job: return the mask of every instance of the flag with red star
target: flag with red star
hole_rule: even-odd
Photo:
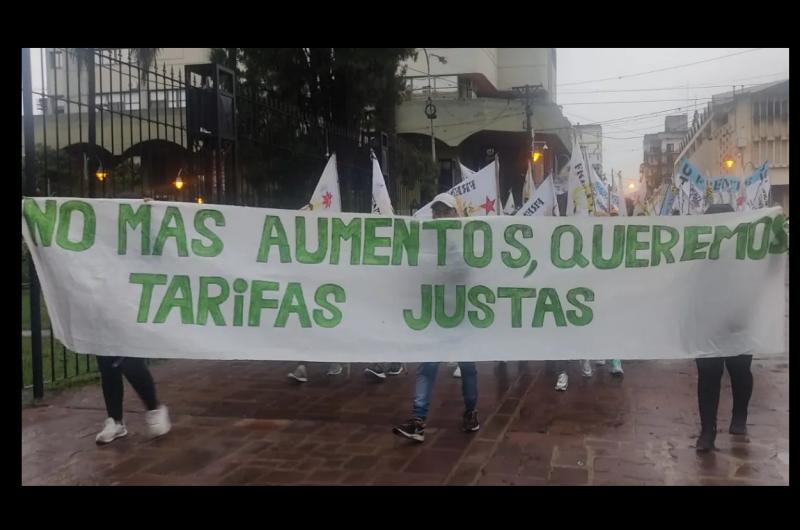
[[[462,168],[462,181],[447,192],[456,198],[456,208],[461,216],[465,217],[478,216],[489,216],[498,215],[499,201],[497,186],[497,161],[493,162],[477,172],[472,172],[466,168]],[[431,206],[429,202],[415,213],[414,217],[427,218],[432,216]]]
[[[339,187],[335,153],[330,157],[313,194],[307,205],[302,209],[307,210],[329,212],[341,212],[341,195]]]

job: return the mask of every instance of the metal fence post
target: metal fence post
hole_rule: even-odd
[[[33,95],[31,68],[30,48],[21,48],[23,104],[24,118],[23,124],[24,148],[25,157],[24,168],[26,180],[26,194],[31,197],[37,194],[36,176],[34,170],[34,159],[35,155],[33,109],[32,101]],[[43,397],[43,371],[41,325],[40,288],[32,258],[29,262],[30,278],[30,316],[32,351],[33,392],[34,398],[39,399]]]

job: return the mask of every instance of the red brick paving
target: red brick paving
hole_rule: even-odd
[[[541,362],[479,363],[481,431],[470,436],[459,431],[461,414],[460,381],[442,375],[437,382],[424,445],[414,444],[391,435],[390,426],[407,418],[412,397],[414,377],[405,375],[376,384],[361,377],[361,365],[353,365],[351,377],[327,378],[324,365],[312,365],[312,381],[301,386],[285,380],[292,363],[274,362],[168,361],[153,368],[161,399],[170,407],[174,428],[165,438],[147,440],[141,406],[131,389],[126,387],[126,417],[129,436],[98,448],[93,439],[105,416],[99,385],[49,394],[43,404],[22,409],[22,484],[175,485],[206,484],[254,485],[341,484],[410,485],[533,485],[788,484],[789,424],[788,384],[789,368],[787,359],[754,360],[755,387],[746,437],[726,434],[731,404],[729,384],[725,379],[720,407],[718,452],[697,456],[693,447],[698,427],[695,366],[691,361],[638,361],[625,363],[625,379],[617,380],[600,367],[594,377],[585,381],[573,364],[569,391],[560,394],[553,390],[554,377]]]

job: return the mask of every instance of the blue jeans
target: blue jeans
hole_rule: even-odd
[[[426,419],[431,397],[439,366],[439,362],[426,362],[420,364],[417,369],[417,374],[415,396],[412,409],[412,414],[414,418]],[[471,411],[476,408],[478,396],[477,373],[475,362],[460,362],[462,385],[462,393],[466,411]]]

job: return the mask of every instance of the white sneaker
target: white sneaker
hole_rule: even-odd
[[[556,391],[566,391],[568,384],[568,376],[566,372],[561,372],[558,376],[555,388]]]
[[[612,375],[619,376],[623,375],[624,373],[622,366],[621,360],[615,359],[610,361],[611,369],[610,371]]]
[[[453,377],[456,378],[462,378],[460,366],[457,366],[453,373]]]
[[[334,376],[341,375],[343,372],[343,368],[341,364],[337,363],[331,363],[329,369],[327,373],[328,376]]]
[[[114,419],[109,417],[105,421],[103,428],[100,433],[96,436],[96,444],[107,444],[118,438],[124,437],[128,434],[124,423],[117,423]]]
[[[308,381],[306,368],[304,364],[299,364],[294,371],[289,373],[288,377],[298,382],[304,383]]]
[[[582,360],[581,363],[581,367],[582,373],[584,377],[592,377],[593,373],[593,368],[592,370],[591,362],[588,360]]]
[[[149,433],[152,438],[160,437],[168,433],[171,429],[171,423],[167,407],[161,404],[157,409],[145,413],[145,418]]]

